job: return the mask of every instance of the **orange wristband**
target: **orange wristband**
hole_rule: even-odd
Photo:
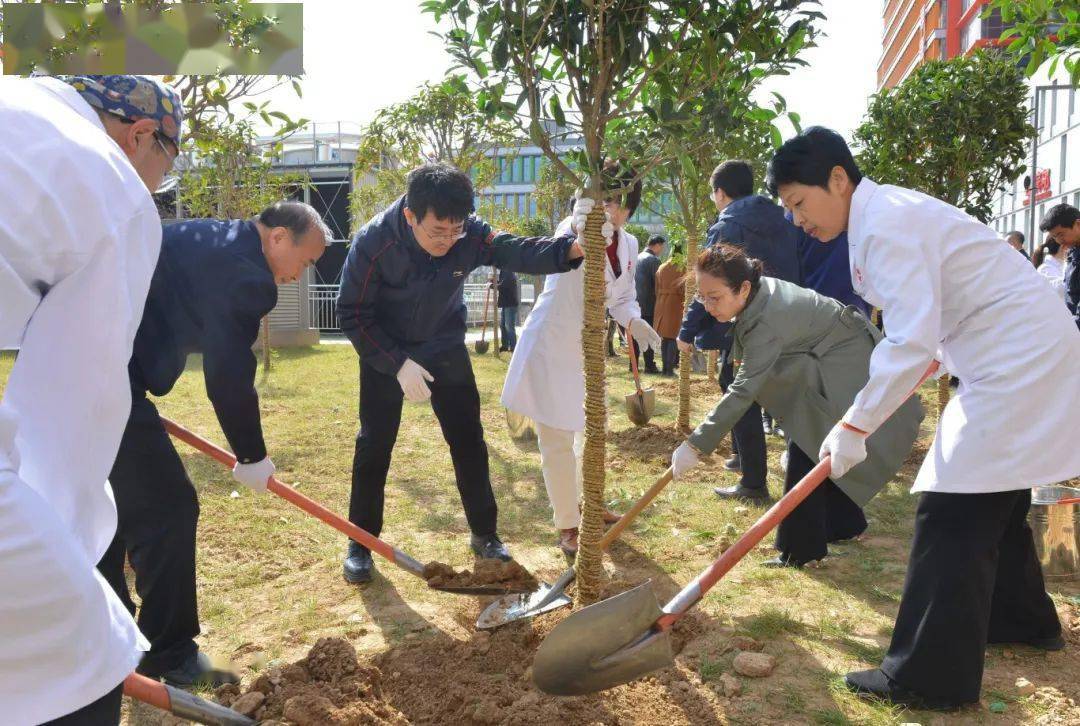
[[[868,435],[868,432],[862,430],[857,428],[846,422],[842,422],[842,428],[846,429],[864,436]]]

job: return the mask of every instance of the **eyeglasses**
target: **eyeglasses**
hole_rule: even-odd
[[[464,225],[459,229],[448,232],[433,232],[426,228],[421,223],[419,226],[430,239],[437,241],[441,241],[451,243],[463,238],[466,234]]]
[[[693,296],[693,301],[703,305],[714,305],[719,304],[720,301],[711,299],[704,297],[699,293],[698,293]]]

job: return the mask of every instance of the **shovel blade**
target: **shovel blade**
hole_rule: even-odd
[[[655,411],[655,390],[651,388],[647,389],[643,389],[640,395],[636,392],[626,395],[624,399],[626,411],[629,419],[637,426],[643,426],[647,424]]]
[[[476,627],[482,630],[493,629],[512,622],[534,617],[546,612],[570,605],[572,601],[567,595],[560,595],[549,602],[541,605],[546,596],[551,592],[551,586],[543,582],[538,590],[530,594],[510,595],[500,598],[491,603],[481,614],[477,620]]]
[[[565,696],[588,694],[626,683],[652,671],[669,666],[674,662],[670,639],[666,631],[647,638],[654,623],[663,614],[649,581],[633,589],[585,608],[569,616],[553,629],[538,649],[533,664],[533,679],[536,686],[545,693]]]
[[[489,345],[488,341],[483,341],[479,340],[474,342],[474,348],[476,353],[482,355],[486,353],[489,349]]]

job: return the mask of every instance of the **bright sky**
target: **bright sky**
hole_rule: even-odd
[[[430,16],[421,14],[418,0],[304,0],[304,98],[298,101],[290,89],[274,91],[278,107],[291,114],[322,122],[349,121],[366,124],[381,107],[407,99],[422,82],[440,80],[451,63],[440,40],[428,32],[435,27]],[[882,21],[881,0],[824,0],[821,7],[828,19],[823,27],[828,36],[803,56],[811,66],[770,82],[766,89],[782,93],[792,109],[800,113],[804,126],[815,124],[831,126],[847,136],[857,126],[865,110],[868,96],[875,91],[875,69],[881,50]]]

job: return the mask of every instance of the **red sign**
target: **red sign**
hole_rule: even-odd
[[[1052,196],[1051,174],[1049,169],[1039,169],[1035,175],[1035,182],[1034,186],[1036,202],[1044,200]],[[1025,194],[1025,204],[1031,204],[1031,199],[1032,191],[1029,187]]]

